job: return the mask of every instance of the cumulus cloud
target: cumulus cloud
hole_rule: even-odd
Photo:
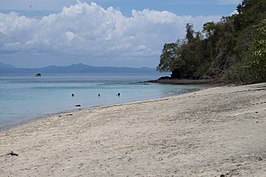
[[[12,51],[57,53],[61,55],[99,56],[113,56],[113,58],[123,56],[134,57],[155,56],[160,54],[163,44],[167,42],[174,42],[179,38],[183,38],[185,34],[185,27],[186,23],[193,23],[196,30],[200,30],[203,23],[210,21],[217,21],[221,18],[218,16],[199,16],[195,17],[189,16],[178,16],[173,13],[166,11],[144,10],[142,11],[132,10],[132,15],[129,17],[124,15],[118,10],[111,7],[105,9],[95,3],[86,4],[88,3],[77,2],[77,4],[68,7],[64,7],[59,13],[47,15],[39,19],[21,16],[15,13],[10,13],[6,14],[0,13],[0,51]]]
[[[242,2],[242,0],[218,0],[218,3],[224,5],[234,5],[238,4]]]

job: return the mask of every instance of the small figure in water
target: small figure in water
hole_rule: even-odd
[[[72,97],[74,97],[74,94],[72,94]]]
[[[118,93],[117,96],[120,97],[120,93]]]
[[[98,98],[99,97],[102,95],[98,94]]]

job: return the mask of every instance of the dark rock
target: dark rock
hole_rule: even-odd
[[[41,73],[38,73],[34,76],[37,77],[41,77]]]
[[[161,76],[158,80],[173,79],[173,78],[168,76],[164,76],[162,77]]]

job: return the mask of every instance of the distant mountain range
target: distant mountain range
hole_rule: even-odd
[[[53,65],[45,67],[37,68],[18,68],[11,65],[7,64],[0,63],[0,73],[154,73],[157,71],[153,68],[141,67],[142,68],[122,67],[105,67],[91,66],[80,63],[67,66],[57,66]]]

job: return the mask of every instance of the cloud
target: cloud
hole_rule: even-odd
[[[51,14],[38,19],[22,16],[15,13],[10,13],[6,14],[0,13],[0,51],[38,53],[56,53],[61,56],[68,55],[77,55],[83,57],[94,56],[111,57],[109,58],[134,57],[159,56],[164,43],[169,42],[174,42],[179,38],[183,38],[185,34],[185,27],[186,23],[193,23],[196,30],[200,30],[203,23],[210,21],[217,21],[221,18],[218,16],[199,16],[195,17],[189,16],[178,16],[173,13],[166,11],[144,10],[142,11],[132,10],[132,15],[129,17],[123,15],[120,11],[110,7],[105,9],[95,3],[86,4],[88,3],[77,2],[77,4],[68,7],[64,7],[59,13]]]
[[[236,5],[242,2],[242,0],[217,0],[218,2],[218,4],[225,5]]]
[[[230,15],[230,16],[235,15],[239,14],[238,13],[237,9],[236,11],[235,9]]]

